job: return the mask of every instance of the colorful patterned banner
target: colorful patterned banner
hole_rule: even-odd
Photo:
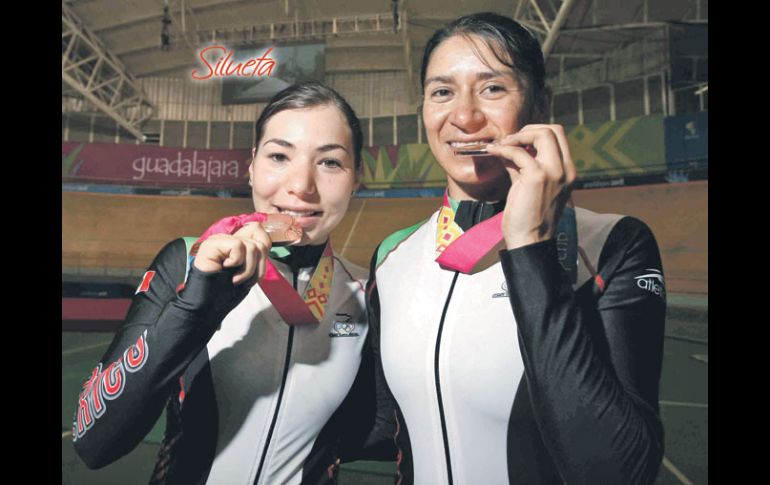
[[[638,175],[648,173],[665,171],[666,167],[664,155],[663,122],[663,115],[641,116],[613,122],[593,123],[565,128],[579,179],[584,179]]]
[[[247,189],[249,154],[247,150],[202,150],[158,147],[145,145],[85,144],[62,142],[62,177],[69,182],[108,183],[143,186],[231,188]],[[617,121],[565,127],[580,181],[664,173],[668,163],[707,158],[707,112],[664,119],[660,114]],[[446,182],[445,174],[431,152],[428,143],[366,147],[363,151],[362,189],[371,191],[401,189],[444,189]]]
[[[206,150],[162,147],[143,145],[62,142],[62,178],[71,181],[98,183],[102,182],[138,185],[200,187],[247,187],[250,156],[249,150]]]
[[[363,151],[363,169],[362,188],[373,190],[374,189],[423,188],[443,188],[446,184],[445,174],[431,152],[428,144],[407,144],[398,146],[392,145],[367,147]]]
[[[662,114],[617,121],[565,127],[580,180],[585,179],[640,175],[666,171]],[[445,174],[431,152],[428,144],[408,144],[399,146],[367,147],[364,151],[364,176],[362,181],[365,189],[435,188],[445,187]]]

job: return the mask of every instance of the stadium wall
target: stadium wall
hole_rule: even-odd
[[[177,237],[200,235],[214,220],[231,215],[253,211],[250,199],[185,196],[173,197],[62,192],[62,274],[121,275],[139,276],[165,243]],[[574,191],[575,204],[597,212],[626,214],[640,218],[652,228],[660,247],[669,291],[680,293],[708,293],[708,181],[688,182]],[[440,198],[380,199],[358,198],[351,201],[348,213],[331,236],[335,249],[353,262],[366,267],[377,244],[390,233],[429,216],[440,203]]]

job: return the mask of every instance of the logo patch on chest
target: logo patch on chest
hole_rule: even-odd
[[[494,293],[492,294],[492,298],[506,298],[508,297],[508,293],[507,284],[504,280],[501,286],[503,292],[499,293]]]
[[[331,333],[329,333],[329,337],[357,337],[360,335],[355,331],[356,327],[356,323],[352,321],[352,316],[344,313],[337,313],[335,319],[332,324]]]

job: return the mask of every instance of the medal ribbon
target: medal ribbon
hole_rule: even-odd
[[[288,325],[317,324],[322,320],[331,291],[331,286],[333,271],[333,253],[330,240],[324,250],[302,298],[269,259],[266,260],[266,273],[259,285],[269,300]],[[224,218],[216,222],[206,230],[196,242],[191,252],[192,257],[196,254],[201,243],[214,234],[233,234],[249,222],[263,222],[267,219],[266,214],[257,212],[250,214],[245,214]]]
[[[444,268],[469,274],[477,263],[503,239],[501,226],[503,211],[488,219],[477,224],[465,232],[454,221],[455,212],[450,203],[447,192],[445,191],[443,203],[439,215],[436,244],[436,261]]]
[[[465,232],[453,221],[455,213],[445,191],[444,200],[439,215],[437,231],[437,238],[436,261],[444,268],[469,274],[480,260],[503,240],[502,227],[503,211],[490,218],[475,225]],[[560,264],[569,277],[571,282],[575,284],[577,277],[577,227],[575,210],[570,207],[565,207],[556,227],[555,234]]]

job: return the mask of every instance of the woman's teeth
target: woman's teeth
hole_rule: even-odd
[[[449,143],[451,147],[456,148],[461,148],[471,146],[482,146],[492,142],[492,139],[488,139],[486,140],[475,141],[469,142],[458,142],[454,141]]]
[[[296,211],[281,209],[279,209],[281,213],[289,215],[295,217],[304,217],[318,215],[320,214],[320,211]]]

